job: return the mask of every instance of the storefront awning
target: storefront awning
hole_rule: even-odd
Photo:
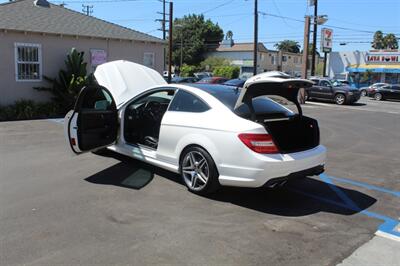
[[[349,72],[365,72],[369,71],[375,73],[400,73],[400,64],[386,65],[374,65],[361,64],[357,65],[351,65],[345,68]]]

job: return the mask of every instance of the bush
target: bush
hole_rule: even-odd
[[[224,77],[226,78],[233,79],[238,77],[240,72],[240,68],[237,66],[219,66],[214,68],[213,75],[216,76]]]
[[[183,64],[180,70],[180,76],[185,77],[190,77],[194,75],[194,73],[198,71],[198,67],[197,67],[193,65],[191,65]]]
[[[63,115],[62,111],[60,110],[60,106],[55,103],[51,102],[41,103],[36,103],[31,100],[17,100],[14,104],[6,106],[0,106],[0,121],[21,120],[42,118],[59,117]]]
[[[219,57],[208,57],[208,58],[201,62],[200,65],[202,70],[209,71],[213,71],[218,67],[224,66],[228,66],[230,65],[230,61],[227,59]]]

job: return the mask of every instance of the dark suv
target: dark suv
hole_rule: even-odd
[[[332,80],[321,78],[311,78],[309,79],[315,83],[312,87],[306,89],[305,94],[305,99],[308,100],[316,99],[321,100],[332,101],[340,105],[347,104],[351,104],[358,101],[360,98],[360,92],[357,88],[352,88],[346,84],[344,84],[339,81]]]

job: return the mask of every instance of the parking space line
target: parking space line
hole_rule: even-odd
[[[361,210],[346,194],[346,193],[334,184],[330,176],[324,175],[319,175],[320,179],[329,186],[332,191],[344,202],[342,203],[338,202],[334,200],[315,195],[299,190],[291,188],[289,189],[295,192],[314,199],[323,202],[337,206],[343,208],[358,212],[369,217],[385,221],[379,225],[375,234],[384,237],[397,241],[400,241],[400,232],[395,229],[399,226],[399,221],[390,217],[374,212],[369,211],[365,210]]]
[[[320,178],[328,178],[336,181],[339,182],[351,184],[357,186],[363,187],[370,190],[373,190],[385,193],[390,194],[397,197],[400,197],[400,191],[394,191],[384,188],[373,185],[368,184],[363,182],[356,181],[345,178],[341,178],[325,175],[327,174],[322,174],[321,173]]]

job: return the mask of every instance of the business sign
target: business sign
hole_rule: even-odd
[[[90,50],[91,58],[91,65],[93,66],[97,66],[99,65],[107,62],[107,53],[105,50],[99,49],[92,49]]]
[[[366,52],[366,57],[365,59],[366,63],[372,63],[387,64],[400,63],[400,53],[398,52],[368,52],[367,54]]]
[[[322,28],[321,35],[321,50],[324,52],[331,52],[332,50],[332,38],[333,33],[332,29],[324,28]]]

